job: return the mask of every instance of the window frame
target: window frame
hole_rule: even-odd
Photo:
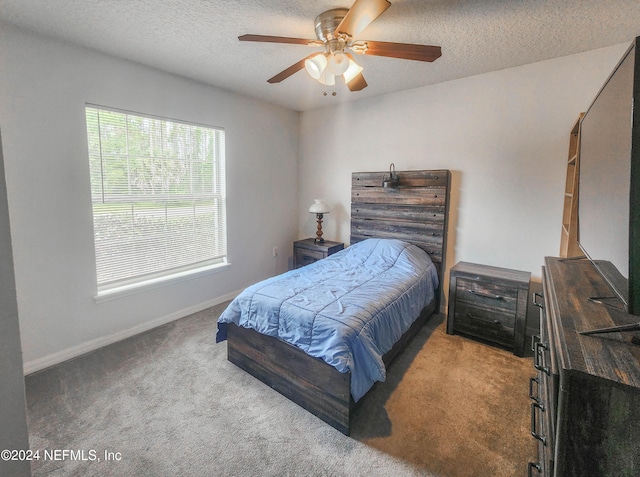
[[[138,292],[228,269],[226,180],[225,133],[224,128],[89,103],[85,103],[85,121],[90,178],[96,291],[95,300],[99,301]],[[138,269],[135,275],[128,274],[104,280],[104,267],[99,263],[100,241],[98,237],[99,208],[108,209],[116,204],[131,206],[131,229],[143,230],[145,240],[156,240],[159,253],[150,260],[154,265],[173,264],[148,271],[137,262],[129,269]],[[171,164],[177,165],[188,178],[182,186],[188,192],[170,192],[164,185],[161,192],[143,192],[138,195],[131,192],[132,170],[130,163],[143,156],[150,161],[161,165],[161,182],[165,182],[166,171]],[[123,151],[110,154],[101,143],[106,142],[100,121],[100,114],[122,115],[124,129],[118,132],[125,135]],[[130,147],[130,118],[145,124],[151,123],[149,136],[160,133],[162,142],[160,154],[153,146],[144,154]],[[126,162],[125,178],[120,180],[127,185],[116,192],[107,190],[105,182],[109,180],[105,164],[107,160]],[[148,258],[148,252],[125,252],[121,251],[106,259],[111,262],[106,268],[117,268],[120,262],[126,263],[128,255]],[[135,225],[144,213],[142,204],[160,212],[152,212],[153,220],[161,223],[154,228]],[[176,237],[190,239],[185,242],[194,256],[202,255],[209,258],[184,260],[180,242],[176,243]],[[162,138],[163,131],[181,130],[180,139]],[[204,237],[213,243],[211,248],[197,244]],[[182,220],[192,220],[193,229],[183,227]],[[129,214],[111,210],[113,216]],[[184,229],[187,233],[175,235],[175,230]],[[96,122],[90,124],[90,114],[95,115]],[[168,143],[174,154],[164,151]],[[201,233],[209,227],[215,227],[208,233]],[[178,256],[172,263],[171,254]],[[111,237],[112,243],[119,240]]]

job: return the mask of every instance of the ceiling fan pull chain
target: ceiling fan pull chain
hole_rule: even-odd
[[[335,84],[333,86],[332,96],[336,96],[337,94]],[[323,96],[327,96],[328,94],[326,88],[327,90],[327,86],[325,83],[324,88]]]

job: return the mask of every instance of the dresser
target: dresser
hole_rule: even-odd
[[[529,386],[531,421],[531,434],[538,444],[538,460],[528,464],[528,476],[585,477],[616,477],[640,475],[640,346],[632,343],[634,333],[615,333],[583,335],[579,332],[639,322],[640,317],[628,315],[618,308],[601,304],[594,298],[611,296],[611,291],[591,263],[585,259],[571,260],[547,257],[543,269],[542,294],[534,294],[534,304],[540,308],[540,334],[532,340],[535,370]]]
[[[447,323],[447,334],[460,334],[494,344],[510,350],[519,356],[524,356],[527,308],[529,300],[530,273],[498,267],[463,262],[459,262],[450,271],[449,301]]]
[[[294,268],[299,268],[308,265],[324,258],[336,252],[344,249],[344,243],[325,240],[326,241],[316,243],[312,237],[294,242]]]

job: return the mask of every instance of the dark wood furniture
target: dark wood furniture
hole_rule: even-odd
[[[372,172],[352,173],[352,202],[351,239],[353,243],[369,238],[398,238],[417,245],[429,253],[441,278],[444,270],[450,179],[449,170],[397,172],[400,182],[398,189],[383,189],[382,183],[385,172]],[[343,433],[349,436],[351,416],[355,405],[350,393],[351,373],[340,373],[322,360],[308,355],[297,348],[274,337],[260,334],[253,330],[228,324],[228,359],[232,362]],[[435,293],[436,298],[424,309],[411,327],[383,358],[386,366],[405,348],[408,342],[438,308],[440,292]]]
[[[308,239],[299,240],[294,242],[294,268],[299,268],[308,265],[324,258],[336,252],[344,249],[344,243],[325,240],[324,242],[316,243],[314,238],[306,238]]]
[[[355,243],[370,237],[400,239],[418,246],[427,252],[437,269],[441,284],[444,274],[444,259],[446,255],[446,236],[448,225],[449,196],[451,175],[449,170],[398,171],[399,185],[397,189],[382,187],[384,172],[361,172],[352,174],[351,214],[351,227],[350,242]]]
[[[457,333],[492,343],[511,350],[518,356],[524,356],[527,308],[531,273],[503,268],[464,262],[459,262],[450,271],[449,299],[447,325],[447,334]]]
[[[639,317],[628,315],[613,306],[603,305],[597,298],[611,295],[609,287],[588,260],[567,260],[546,257],[543,269],[543,301],[537,293],[533,302],[540,307],[541,333],[534,341],[534,363],[537,373],[530,383],[532,436],[538,441],[539,461],[529,463],[529,476],[583,477],[611,477],[640,475],[640,347],[632,342],[634,334],[620,332],[596,335],[584,335],[579,332],[637,322]]]
[[[298,348],[273,337],[263,335],[251,329],[229,325],[228,330],[228,360],[260,380],[344,434],[349,436],[351,414],[356,404],[350,396],[351,373],[341,373],[320,359],[311,357]],[[434,300],[431,305],[423,310],[420,316],[392,349],[382,357],[387,367],[434,312],[436,304]]]

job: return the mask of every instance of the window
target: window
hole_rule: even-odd
[[[86,111],[98,292],[226,262],[226,209],[224,167],[224,130],[100,107],[87,104]]]

